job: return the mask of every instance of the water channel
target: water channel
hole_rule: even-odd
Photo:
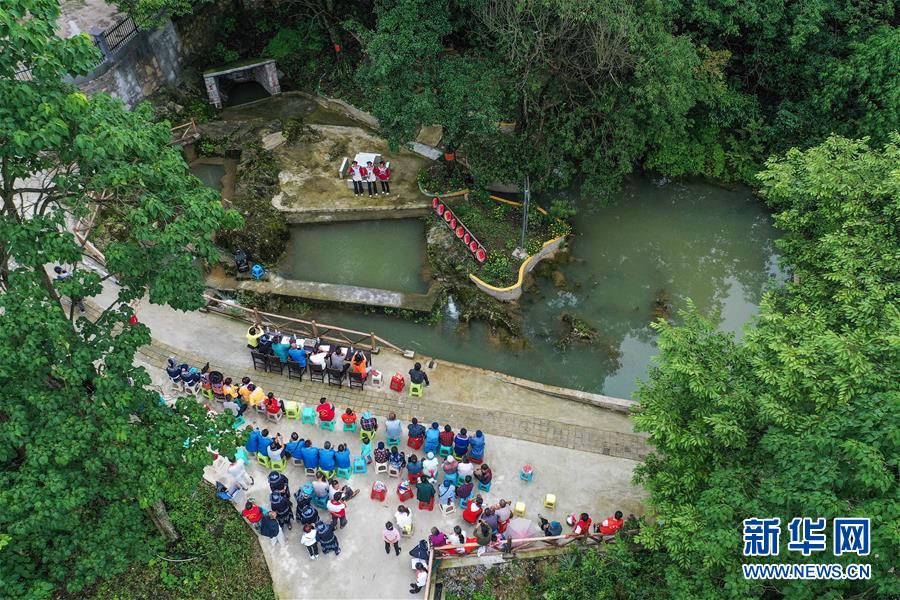
[[[583,200],[574,221],[575,235],[571,242],[572,260],[560,269],[566,289],[558,289],[549,278],[539,279],[537,289],[523,295],[521,305],[525,326],[526,347],[517,350],[498,345],[483,323],[460,325],[452,302],[445,310],[444,319],[436,325],[418,324],[397,317],[344,310],[317,309],[303,317],[364,331],[373,331],[400,346],[442,359],[479,366],[546,383],[628,398],[636,388],[636,381],[644,377],[657,349],[650,324],[656,314],[673,315],[691,299],[702,313],[713,314],[721,329],[740,335],[742,327],[756,314],[762,292],[780,278],[774,246],[775,232],[765,206],[747,190],[732,191],[705,183],[662,183],[637,175],[622,190],[615,206],[604,208]],[[559,317],[565,312],[584,320],[599,332],[599,340],[592,345],[572,344],[564,353],[553,346],[564,328]],[[376,251],[364,256],[354,268],[358,271],[390,269],[396,258],[391,237],[369,240]],[[364,236],[375,235],[372,222],[356,225]],[[350,254],[348,262],[357,262]]]

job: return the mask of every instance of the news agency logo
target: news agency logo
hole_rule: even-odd
[[[852,564],[845,566],[838,564],[791,564],[742,564],[745,578],[750,579],[869,579],[871,575],[870,564]],[[834,518],[832,526],[832,536],[831,553],[836,557],[852,554],[862,557],[871,554],[870,518]],[[743,521],[743,556],[748,557],[769,557],[778,556],[780,550],[781,518],[748,518]],[[789,539],[787,546],[788,551],[798,552],[806,558],[817,552],[825,552],[827,548],[827,523],[825,518],[796,517],[787,524]]]

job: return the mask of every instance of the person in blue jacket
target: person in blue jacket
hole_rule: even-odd
[[[302,459],[301,452],[304,445],[305,441],[299,437],[297,433],[293,432],[290,437],[290,441],[285,446],[285,453],[294,459]]]
[[[319,458],[319,470],[324,473],[329,479],[334,475],[335,467],[335,456],[336,454],[329,441],[326,441],[323,448],[319,450],[318,456]]]
[[[259,440],[261,436],[259,429],[253,429],[250,434],[245,446],[248,453],[254,454],[258,452],[259,446]]]
[[[263,429],[260,433],[258,440],[257,452],[264,455],[268,457],[267,450],[274,440],[268,437],[269,432],[268,429]]]
[[[314,469],[318,468],[318,449],[313,447],[311,440],[306,440],[304,446],[301,450],[301,452],[305,468],[310,469]]]
[[[425,431],[425,438],[424,451],[426,454],[429,452],[437,453],[439,444],[439,437],[440,431],[438,422],[433,422],[430,428]]]
[[[337,468],[347,469],[351,468],[350,452],[344,444],[340,444],[335,455],[335,459]]]
[[[290,346],[289,339],[285,336],[279,336],[274,341],[272,348],[273,353],[277,356],[282,363],[286,363],[288,359]]]
[[[478,459],[482,459],[484,455],[485,437],[481,430],[477,430],[474,435],[470,440],[470,458]]]
[[[305,351],[302,347],[301,349],[295,340],[291,345],[291,347],[288,351],[288,355],[290,359],[298,363],[301,368],[306,366],[307,362],[307,356]]]
[[[466,428],[461,428],[454,440],[454,455],[458,458],[465,456],[468,452],[470,440],[467,434]]]

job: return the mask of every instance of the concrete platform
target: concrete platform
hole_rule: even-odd
[[[246,280],[236,281],[236,288],[261,293],[273,293],[281,295],[321,301],[334,302],[403,309],[424,312],[431,311],[441,287],[434,282],[425,294],[401,292],[357,286],[287,279],[272,274],[267,281]]]

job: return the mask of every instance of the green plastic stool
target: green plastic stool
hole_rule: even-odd
[[[324,430],[328,430],[333,432],[335,427],[335,422],[336,421],[333,420],[329,421],[321,421],[320,423],[320,427]]]
[[[411,383],[409,389],[409,397],[422,397],[424,392],[424,384]]]
[[[289,419],[299,419],[301,414],[301,406],[297,402],[291,401],[284,401],[285,417]]]
[[[392,438],[388,437],[387,439],[386,437],[386,445],[389,449],[392,446],[398,446],[399,448],[401,440],[398,438]]]
[[[272,469],[272,462],[269,457],[258,451],[257,456],[257,462],[262,466],[268,469]]]
[[[349,424],[345,423],[343,423],[343,431],[346,432],[355,432],[357,429],[357,424],[354,420],[354,422]]]
[[[351,476],[351,468],[337,468],[336,473],[337,471],[337,476],[338,478],[349,479]]]
[[[321,469],[318,469],[318,472],[323,474],[327,480],[332,480],[335,476],[336,472],[335,470],[329,471],[325,471]]]
[[[366,459],[360,456],[355,458],[353,464],[353,472],[356,473],[363,473],[363,474],[367,473],[367,464]]]
[[[214,395],[212,389],[202,389],[201,387],[201,394],[205,397],[211,402],[214,401]]]
[[[444,446],[442,444],[439,448],[439,456],[442,457],[449,457],[452,452],[452,447],[448,446]]]
[[[283,458],[279,461],[271,460],[269,461],[271,469],[282,473],[286,471],[287,464],[287,460]]]
[[[364,435],[368,435],[370,442],[372,441],[375,435],[376,431],[371,431],[363,430],[360,426],[359,430],[359,434],[361,442]]]
[[[312,407],[304,407],[302,410],[301,424],[311,424],[315,425],[316,421],[316,410]]]

